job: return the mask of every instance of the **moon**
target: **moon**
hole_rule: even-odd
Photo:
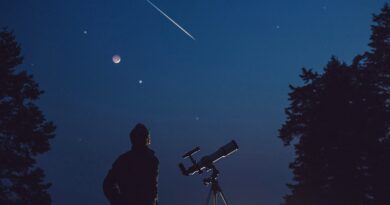
[[[119,55],[115,55],[112,57],[112,61],[116,64],[120,63],[121,61],[121,57]]]

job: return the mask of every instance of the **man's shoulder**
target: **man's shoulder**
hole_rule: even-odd
[[[156,157],[157,156],[153,154],[151,157],[153,162],[154,163],[158,165],[159,163],[159,159]]]
[[[155,151],[149,148],[148,148],[141,150],[141,153],[136,153],[142,155],[144,159],[146,159],[151,162],[158,165],[159,161],[155,154]]]
[[[157,163],[159,163],[159,161],[155,154],[155,151],[149,148],[148,147],[149,155],[152,159],[154,161]]]
[[[123,153],[117,157],[117,158],[113,164],[113,166],[120,164],[128,160],[131,156],[131,155],[130,151],[126,151],[128,152]]]
[[[143,151],[135,150],[130,150],[120,155],[115,161],[113,165],[114,166],[125,164],[129,163],[130,161],[143,159],[145,160],[146,159],[154,164],[159,164],[159,161],[157,157],[156,156],[154,151],[148,148],[149,149],[141,150]]]

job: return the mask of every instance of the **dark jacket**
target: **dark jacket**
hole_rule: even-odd
[[[153,205],[157,204],[157,188],[158,166],[159,162],[157,158],[155,157],[154,152],[145,146],[146,147],[137,148],[133,147],[133,149],[121,155],[113,164],[111,169],[108,173],[104,180],[103,189],[105,195],[112,205]]]

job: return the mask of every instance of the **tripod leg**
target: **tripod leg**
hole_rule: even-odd
[[[218,192],[214,191],[213,196],[213,205],[217,205],[217,193]]]
[[[224,204],[224,205],[228,205],[228,204],[224,195],[222,191],[221,189],[219,193],[222,200]]]
[[[221,198],[224,204],[224,205],[228,205],[227,200],[226,202],[226,198],[220,186],[219,187],[219,183],[215,183],[215,190],[216,190],[215,192],[216,198],[218,193]]]
[[[209,193],[208,193],[206,205],[209,205],[212,193],[214,192],[212,191],[214,190],[210,189]]]

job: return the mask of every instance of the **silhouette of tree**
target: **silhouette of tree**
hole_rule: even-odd
[[[389,134],[390,124],[390,9],[387,3],[382,9],[380,14],[373,16],[374,25],[372,25],[372,33],[369,46],[371,46],[371,51],[364,54],[360,62],[361,66],[365,68],[367,75],[370,80],[370,84],[375,88],[375,92],[379,97],[380,102],[376,104],[372,104],[373,110],[376,110],[375,114],[371,116],[371,120],[374,122],[371,134],[376,140],[375,152],[371,160],[371,163],[373,179],[372,189],[376,204],[390,204],[390,196],[389,192],[390,180],[390,165],[389,161],[390,157],[390,138]]]
[[[284,204],[288,205],[335,204],[390,204],[390,196],[388,190],[390,183],[389,169],[390,149],[389,129],[390,125],[390,13],[389,6],[385,5],[380,14],[374,16],[374,24],[372,28],[371,46],[372,51],[356,57],[351,65],[347,65],[332,57],[325,69],[323,75],[304,68],[301,77],[305,85],[296,87],[290,86],[292,90],[289,94],[290,106],[286,108],[287,120],[279,131],[280,137],[286,146],[294,144],[296,159],[290,165],[294,175],[295,184],[288,184],[292,194],[285,196]]]
[[[357,71],[333,57],[325,68],[325,73],[321,75],[310,70],[303,69],[301,77],[305,84],[300,87],[290,86],[292,90],[290,94],[291,106],[285,110],[288,116],[287,121],[280,130],[280,136],[286,145],[290,144],[295,137],[298,141],[295,147],[297,157],[294,162],[289,165],[293,169],[294,179],[297,183],[288,185],[292,191],[292,195],[285,196],[286,204],[367,204],[367,199],[360,193],[366,193],[365,187],[366,169],[358,169],[365,164],[364,160],[365,154],[362,149],[366,135],[359,135],[359,125],[363,123],[364,117],[359,113],[364,112],[364,104],[366,100],[360,97]]]
[[[51,184],[43,182],[44,171],[36,166],[35,156],[47,152],[50,148],[49,139],[54,137],[55,127],[52,122],[47,121],[40,110],[33,102],[36,101],[43,92],[39,89],[38,85],[26,71],[17,72],[16,67],[22,63],[23,59],[20,54],[21,51],[20,46],[16,41],[13,33],[3,29],[0,33],[0,204],[37,205],[44,205],[51,204],[51,199],[47,190]]]

